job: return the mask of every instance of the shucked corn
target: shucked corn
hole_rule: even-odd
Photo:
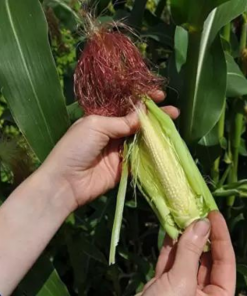
[[[164,114],[150,99],[146,98],[144,100],[147,109],[147,113],[141,110],[138,111],[141,124],[141,131],[134,139],[130,145],[130,157],[132,173],[135,183],[146,198],[159,219],[161,224],[170,236],[174,238],[193,221],[206,216],[209,211],[217,208],[216,204],[208,188],[186,146],[178,133],[174,124],[168,115]]]

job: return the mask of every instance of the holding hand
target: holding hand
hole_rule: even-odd
[[[180,239],[178,243],[174,243],[170,238],[166,238],[165,242],[160,254],[156,268],[155,278],[145,286],[142,296],[233,296],[235,292],[236,272],[235,257],[231,241],[225,221],[221,214],[215,211],[210,213],[208,219],[198,221],[189,226]],[[210,237],[211,245],[211,252],[203,253],[203,249],[208,239]]]
[[[121,160],[119,154],[123,142],[123,138],[134,134],[139,127],[138,115],[134,112],[124,117],[106,117],[93,115],[81,119],[75,123],[57,145],[48,158],[44,166],[54,180],[59,178],[61,183],[66,182],[70,187],[74,202],[74,207],[79,206],[91,201],[102,194],[116,186],[120,179],[121,167]],[[169,106],[163,108],[172,118],[176,118],[180,112],[174,107]],[[163,92],[159,91],[152,94],[154,101],[159,102],[163,100],[165,96]]]

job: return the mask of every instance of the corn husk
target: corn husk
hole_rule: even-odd
[[[201,218],[206,217],[209,211],[217,209],[217,206],[210,191],[184,142],[180,136],[173,122],[170,117],[159,109],[151,99],[145,97],[144,102],[147,108],[147,113],[140,109],[138,112],[141,124],[141,130],[135,137],[130,145],[130,156],[131,170],[134,182],[146,199],[156,214],[162,226],[170,236],[175,239],[184,229],[194,221]]]
[[[116,210],[115,221],[113,228],[110,256],[110,264],[115,263],[115,249],[119,241],[120,229],[122,217],[119,213],[123,213],[123,205],[125,197],[123,193],[123,183],[126,192],[126,167],[129,162],[133,181],[134,188],[138,188],[149,204],[156,215],[162,227],[171,238],[177,239],[184,229],[194,221],[198,219],[206,217],[210,211],[218,209],[210,191],[201,174],[186,145],[180,136],[173,122],[169,116],[160,110],[150,98],[144,96],[143,101],[146,107],[146,111],[142,108],[137,110],[141,125],[141,129],[133,138],[126,141],[122,177],[120,184]]]

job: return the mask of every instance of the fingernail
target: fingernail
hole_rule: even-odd
[[[201,237],[205,237],[208,233],[210,229],[210,221],[206,218],[199,220],[194,224],[193,230],[195,234]]]

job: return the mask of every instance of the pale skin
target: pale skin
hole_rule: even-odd
[[[136,132],[139,127],[138,116],[134,113],[122,118],[110,118],[95,116],[91,116],[81,119],[74,124],[56,146],[42,166],[12,193],[0,209],[0,295],[5,296],[10,295],[20,281],[35,262],[68,215],[78,207],[88,203],[117,185],[120,176],[121,160],[119,156],[119,148],[124,138]],[[209,215],[208,220],[199,221],[188,227],[177,243],[166,239],[157,264],[155,278],[147,284],[141,295],[146,296],[234,296],[236,276],[235,258],[229,234],[223,217],[216,211]],[[209,237],[212,243],[212,252],[202,255],[203,248]],[[165,111],[173,118],[178,117],[178,110],[170,105]],[[158,102],[164,98],[164,94],[158,91],[152,95],[153,99]]]

